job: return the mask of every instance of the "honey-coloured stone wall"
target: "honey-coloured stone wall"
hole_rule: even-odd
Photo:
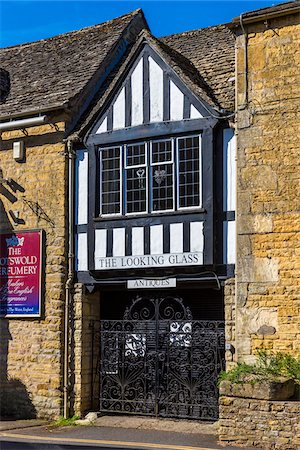
[[[8,132],[2,132],[0,143],[0,166],[4,178],[12,178],[15,188],[11,189],[12,184],[0,186],[0,231],[41,229],[45,231],[45,262],[42,282],[43,298],[42,318],[0,318],[1,334],[1,407],[3,415],[18,417],[39,417],[56,418],[62,413],[62,385],[64,290],[67,264],[66,259],[66,204],[67,162],[63,140],[65,125],[63,117],[53,118],[52,123]],[[22,140],[25,144],[26,156],[23,162],[16,162],[13,158],[13,142]],[[21,222],[15,226],[9,213],[11,209]]]
[[[251,362],[257,349],[287,352],[300,355],[300,157],[300,110],[299,105],[300,83],[300,32],[299,15],[295,14],[245,26],[247,37],[239,30],[237,38],[237,119],[237,241],[236,288],[236,315],[235,332],[236,360]],[[247,65],[243,64],[247,57]],[[245,53],[245,41],[247,48]]]

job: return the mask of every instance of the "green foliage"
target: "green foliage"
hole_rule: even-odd
[[[258,352],[255,364],[240,363],[233,369],[227,372],[224,371],[219,374],[219,383],[223,380],[227,380],[233,383],[243,383],[245,382],[254,384],[255,383],[265,381],[275,381],[282,378],[295,380],[294,381],[300,385],[300,358],[296,358],[288,354],[284,353],[268,354],[265,350]]]
[[[80,419],[80,417],[75,415],[70,418],[67,419],[63,417],[61,417],[51,424],[51,426],[55,427],[72,426],[76,426],[76,424],[75,422]]]

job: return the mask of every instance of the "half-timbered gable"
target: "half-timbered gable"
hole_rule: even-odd
[[[167,268],[170,274],[183,271],[186,275],[191,267],[193,274],[219,263],[223,276],[227,273],[226,265],[234,263],[234,253],[231,236],[233,229],[230,219],[234,219],[234,159],[233,132],[224,123],[220,105],[212,90],[188,60],[184,60],[171,49],[151,36],[148,32],[143,31],[138,42],[116,76],[114,86],[94,118],[85,139],[87,149],[77,151],[77,178],[78,182],[77,225],[78,270],[86,281],[98,278],[132,275],[134,270],[142,275],[150,268],[157,277]]]

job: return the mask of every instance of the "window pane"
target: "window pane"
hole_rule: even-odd
[[[146,192],[147,186],[146,167],[139,167],[135,168],[126,169],[126,199],[127,213],[140,212],[146,212]]]
[[[152,142],[152,164],[165,162],[172,161],[172,142],[169,140],[165,141],[162,141]]]
[[[101,188],[102,214],[116,214],[121,212],[120,205],[120,147],[105,149],[101,151],[102,174],[101,181]]]
[[[152,186],[152,210],[155,211],[168,210],[173,209],[173,164],[162,164],[160,165],[156,165],[151,168]]]
[[[127,167],[132,166],[140,166],[145,164],[146,163],[145,148],[145,143],[140,144],[128,145],[126,148],[126,165]]]
[[[199,159],[200,155],[199,146],[199,137],[189,137],[187,138],[182,138],[178,139],[178,165],[179,181],[178,179],[179,187],[179,208],[192,207],[200,206],[200,184]]]

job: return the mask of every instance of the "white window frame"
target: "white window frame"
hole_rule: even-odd
[[[176,137],[176,165],[177,169],[176,173],[177,193],[177,202],[176,206],[178,211],[187,211],[197,209],[201,209],[203,204],[202,195],[202,143],[201,134],[194,134],[196,135],[191,135]],[[180,207],[179,202],[180,204],[179,187],[179,150],[178,141],[181,139],[194,138],[198,136],[199,144],[199,205],[186,207]]]
[[[99,150],[100,156],[99,154],[100,160],[100,178],[99,176],[100,182],[100,216],[103,217],[119,217],[123,216],[123,181],[122,152],[123,146],[121,145],[117,145],[113,146],[105,147],[100,147]],[[119,156],[120,164],[120,212],[118,213],[112,213],[106,214],[102,212],[103,209],[102,194],[102,151],[105,150],[113,149],[115,148],[119,148],[120,150],[120,158]]]
[[[140,141],[132,144],[124,144],[122,145],[124,153],[124,167],[121,168],[122,174],[124,169],[124,186],[122,181],[122,189],[124,192],[124,199],[122,196],[122,200],[124,211],[124,216],[133,216],[140,215],[149,214],[149,190],[148,167],[148,141]],[[132,212],[131,213],[127,212],[127,206],[126,197],[127,193],[126,186],[126,170],[129,169],[139,168],[140,167],[145,167],[146,179],[146,211]],[[145,144],[145,165],[139,165],[127,166],[127,147],[130,146]]]
[[[168,138],[164,139],[152,140],[150,142],[150,146],[149,150],[150,154],[150,161],[149,170],[151,173],[153,167],[160,165],[167,164],[172,164],[173,166],[172,170],[173,180],[173,209],[157,210],[153,211],[152,209],[153,205],[153,194],[152,187],[153,189],[152,175],[151,178],[151,182],[149,186],[150,196],[150,200],[151,214],[158,214],[164,212],[175,212],[175,203],[176,205],[175,196],[176,192],[175,191],[175,159],[174,152],[175,154],[174,138]],[[152,144],[154,143],[165,142],[167,141],[171,141],[171,145],[172,157],[171,161],[162,162],[154,163],[152,161]]]
[[[127,143],[119,145],[103,146],[99,146],[100,174],[99,178],[100,186],[100,217],[106,218],[117,217],[128,217],[148,214],[153,215],[164,213],[173,213],[177,211],[189,211],[201,209],[203,204],[202,191],[202,138],[201,134],[189,134],[177,137],[170,137],[140,141],[132,143]],[[180,207],[179,186],[179,151],[178,140],[187,138],[198,138],[199,146],[199,205],[186,207]],[[102,151],[115,148],[119,148],[120,152],[120,213],[103,214],[102,195]],[[163,164],[173,164],[173,208],[169,209],[152,211],[153,201],[153,197],[152,193],[153,185],[151,174],[152,174],[152,168]],[[146,210],[137,212],[127,213],[126,194],[126,170],[140,167],[145,167],[146,177]],[[152,147],[153,143],[163,142],[171,140],[172,150],[172,160],[163,162],[152,162]],[[127,147],[141,144],[145,144],[145,163],[140,165],[133,165],[131,166],[127,164]]]

